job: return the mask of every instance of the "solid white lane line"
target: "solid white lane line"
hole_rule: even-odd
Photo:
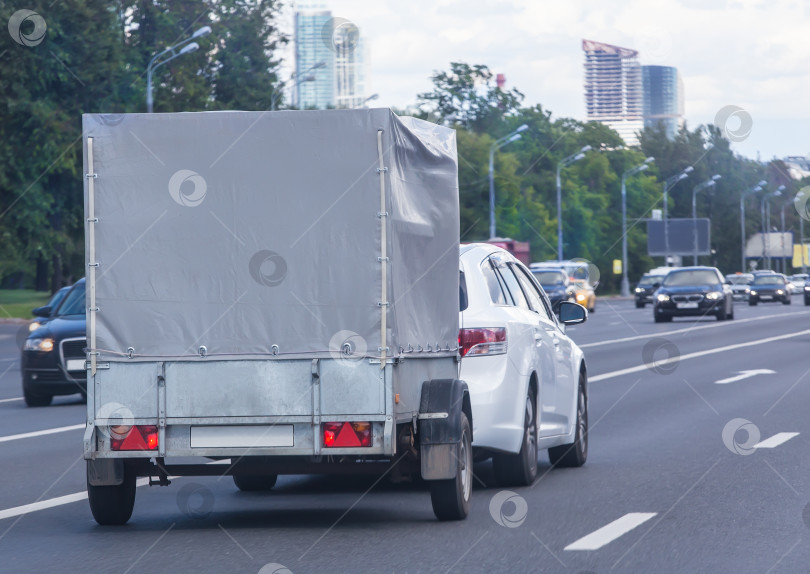
[[[799,432],[781,432],[765,440],[758,443],[752,447],[756,449],[763,448],[774,448],[799,435]]]
[[[681,329],[666,331],[660,331],[652,333],[602,341],[592,343],[580,344],[578,346],[583,349],[607,345],[612,344],[659,337],[665,337],[671,335],[690,332],[694,332],[707,329],[738,325],[744,323],[769,319],[780,318],[781,315],[770,315],[766,316],[745,319],[738,319],[728,322],[720,322],[699,327],[693,326]],[[810,311],[801,311],[790,315],[810,314]]]
[[[23,400],[23,397],[16,397],[18,398],[14,398],[4,399],[0,400],[0,403],[4,403],[9,402]]]
[[[759,345],[804,335],[810,334],[810,329],[792,333],[725,346],[687,354],[657,361],[655,362],[658,367],[691,359],[746,347]],[[589,382],[595,382],[643,371],[649,368],[646,364],[588,377]]]
[[[10,518],[29,513],[84,500],[88,498],[87,490],[75,493],[15,507],[0,511],[0,520]],[[137,487],[148,485],[148,478],[141,478],[136,481]]]
[[[593,532],[581,538],[564,548],[565,551],[580,550],[584,550],[589,551],[598,549],[619,538],[657,515],[657,513],[629,513]]]
[[[63,427],[48,429],[26,433],[19,434],[0,437],[0,443],[16,440],[41,436],[86,428],[86,424],[83,423],[75,425]]]

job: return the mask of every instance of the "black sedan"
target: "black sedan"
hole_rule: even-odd
[[[749,305],[754,306],[761,302],[774,302],[779,301],[786,305],[791,304],[791,294],[789,290],[784,276],[780,274],[763,274],[756,275],[753,282],[750,286],[749,299]]]
[[[563,269],[531,269],[532,273],[543,288],[547,295],[554,311],[558,309],[561,302],[566,301],[576,302],[576,290],[569,277],[567,272]]]
[[[21,361],[22,383],[24,400],[28,406],[48,406],[56,395],[86,394],[85,347],[86,343],[85,292],[85,280],[81,279],[71,289],[65,297],[48,323],[30,333],[23,346]]]
[[[730,287],[717,268],[710,267],[686,267],[671,271],[663,281],[660,288],[655,292],[653,313],[655,322],[668,322],[677,316],[699,316],[714,315],[720,321],[734,318],[733,299]]]

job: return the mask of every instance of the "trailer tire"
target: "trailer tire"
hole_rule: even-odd
[[[130,518],[133,511],[136,492],[136,478],[134,473],[124,464],[124,480],[120,485],[108,486],[92,486],[88,478],[87,485],[88,499],[93,517],[99,525],[124,525]]]
[[[439,521],[461,520],[466,518],[468,514],[472,489],[472,432],[466,413],[461,412],[461,438],[459,442],[456,456],[458,465],[456,477],[451,479],[430,481],[430,489],[432,506],[436,517]]]
[[[273,474],[269,475],[257,475],[233,474],[233,482],[240,491],[253,492],[270,491],[275,485],[277,481],[278,475]]]

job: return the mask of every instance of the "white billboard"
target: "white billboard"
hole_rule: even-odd
[[[793,258],[793,234],[789,232],[784,233],[776,232],[763,233],[758,233],[747,239],[745,254],[747,258],[758,258],[762,257],[781,258]]]

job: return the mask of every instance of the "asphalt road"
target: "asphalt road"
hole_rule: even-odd
[[[601,300],[586,324],[569,330],[584,349],[589,368],[591,437],[588,463],[580,469],[550,469],[545,452],[540,453],[540,479],[531,487],[506,492],[494,486],[489,462],[476,465],[476,486],[468,521],[442,524],[434,520],[428,493],[422,485],[392,485],[372,478],[282,477],[271,494],[239,493],[229,478],[179,478],[168,488],[140,486],[132,520],[125,527],[101,527],[95,524],[83,496],[85,476],[79,429],[8,439],[16,435],[83,424],[86,408],[77,397],[57,398],[50,408],[26,408],[21,400],[15,326],[0,325],[0,447],[3,487],[0,491],[0,572],[200,572],[291,573],[544,572],[559,573],[808,572],[810,560],[810,477],[801,461],[809,452],[810,309],[796,296],[793,304],[736,305],[735,321],[677,319],[671,324],[653,324],[651,309],[636,310],[630,302]]]

